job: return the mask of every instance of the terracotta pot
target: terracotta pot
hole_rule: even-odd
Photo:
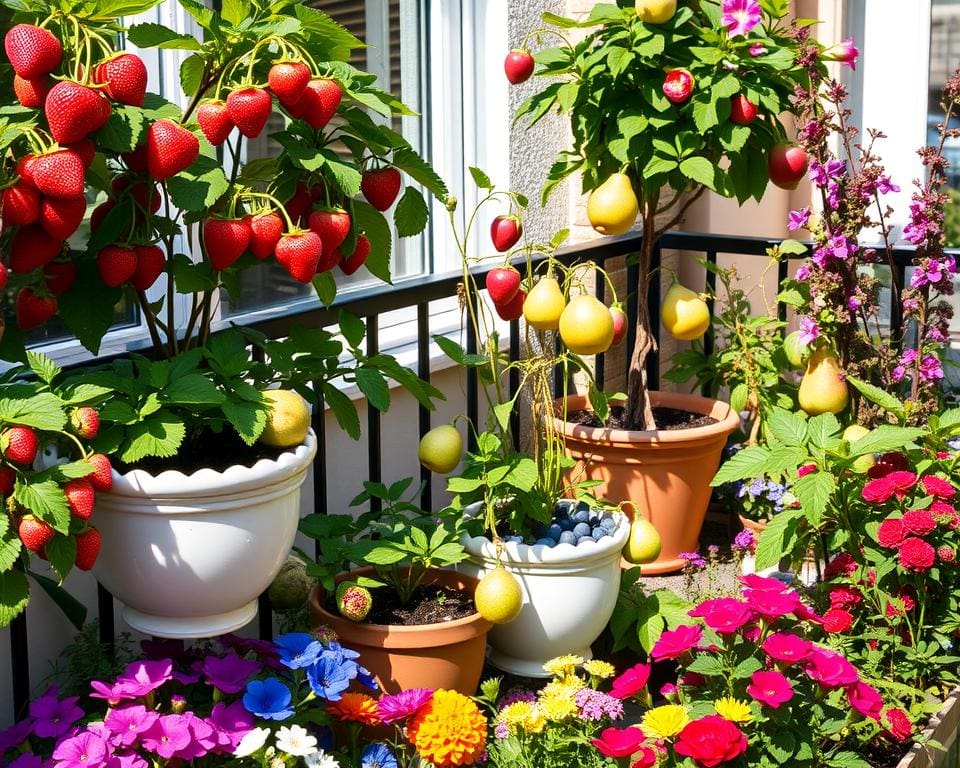
[[[322,605],[324,595],[318,586],[310,593],[309,608],[314,625],[326,624],[336,632],[342,644],[359,652],[361,664],[370,670],[388,694],[411,688],[441,688],[458,691],[466,695],[475,695],[482,673],[486,647],[486,636],[492,625],[478,614],[444,623],[408,626],[356,623],[329,612]],[[424,584],[439,584],[473,594],[478,582],[474,577],[448,570],[430,571],[424,580]],[[352,571],[339,577],[336,581],[353,580],[361,576],[375,576],[375,570],[368,567]]]
[[[750,531],[754,536],[755,540],[759,538],[760,534],[764,531],[767,525],[767,520],[762,520],[758,521],[750,519],[738,514],[738,517],[744,529]]]
[[[662,539],[662,553],[656,561],[641,567],[643,574],[658,574],[681,570],[684,564],[678,553],[697,550],[699,535],[711,495],[710,483],[718,468],[727,437],[740,425],[739,415],[726,403],[694,395],[664,392],[650,392],[654,406],[668,407],[713,416],[717,424],[680,430],[623,430],[586,427],[555,418],[555,426],[564,435],[567,453],[579,463],[570,476],[603,481],[590,492],[615,503],[628,501],[655,526]],[[568,396],[566,407],[568,413],[591,408],[587,397]],[[561,413],[562,403],[557,400],[557,412]]]

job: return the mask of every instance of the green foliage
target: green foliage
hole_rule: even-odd
[[[614,652],[625,648],[639,655],[648,654],[664,630],[672,630],[681,625],[689,623],[688,611],[693,607],[692,603],[669,589],[658,589],[648,592],[640,582],[640,567],[633,567],[622,572],[617,604],[609,625],[614,641]]]

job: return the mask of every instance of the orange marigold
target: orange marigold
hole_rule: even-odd
[[[327,710],[329,714],[342,720],[356,722],[368,725],[379,725],[376,700],[367,694],[347,692],[342,694],[341,700],[328,703]]]
[[[438,768],[453,768],[474,763],[479,760],[486,746],[487,722],[477,706],[471,699],[455,691],[438,689],[429,703],[419,711],[407,726],[408,739],[420,756]]]

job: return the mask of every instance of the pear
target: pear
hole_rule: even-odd
[[[641,515],[637,514],[631,525],[629,538],[622,553],[624,559],[634,564],[642,564],[654,562],[660,556],[662,543],[659,533],[650,521]]]
[[[497,624],[507,623],[515,619],[519,614],[523,605],[523,594],[518,580],[500,564],[482,577],[475,590],[474,599],[478,611],[483,618],[492,623]]]
[[[566,305],[566,300],[556,279],[551,277],[541,277],[527,295],[523,305],[523,314],[528,324],[537,329],[542,331],[558,329],[561,315]]]
[[[859,424],[855,424],[847,427],[842,434],[842,438],[852,444],[863,437],[870,434],[871,430]],[[876,463],[873,454],[864,454],[855,459],[853,464],[853,468],[856,472],[863,473],[867,472]]]
[[[447,474],[453,471],[459,463],[463,454],[463,442],[459,431],[451,424],[445,424],[432,429],[425,434],[418,445],[418,458],[421,464],[430,471],[441,474]]]
[[[632,228],[639,212],[639,205],[628,175],[621,173],[615,173],[591,192],[587,204],[587,216],[594,229],[604,235],[617,235],[624,234]]]
[[[710,313],[707,304],[698,294],[676,282],[668,291],[663,300],[661,311],[661,318],[664,326],[671,335],[680,340],[689,341],[696,339],[703,335],[710,325]]]
[[[828,412],[837,414],[846,408],[849,398],[848,386],[844,378],[837,358],[827,346],[821,346],[816,349],[811,356],[799,388],[799,405],[808,415],[813,416]]]
[[[635,5],[637,14],[641,21],[648,24],[662,24],[668,21],[675,15],[677,8],[677,0],[636,0]]]
[[[798,330],[787,335],[783,342],[783,348],[787,359],[791,366],[796,369],[800,369],[804,367],[809,360],[810,352],[810,347],[806,344],[802,343],[801,339],[803,332]]]

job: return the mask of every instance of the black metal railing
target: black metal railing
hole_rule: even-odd
[[[365,319],[367,327],[366,352],[374,355],[379,349],[379,317],[389,312],[416,307],[417,373],[427,381],[430,377],[430,303],[455,296],[462,277],[460,271],[405,280],[393,286],[381,284],[339,297],[331,307],[313,307],[250,325],[271,338],[284,337],[293,325],[318,328],[334,325],[341,309]],[[763,256],[780,240],[680,232],[664,234],[654,251],[652,267],[659,267],[663,250],[697,253],[715,264],[720,253],[738,256]],[[556,255],[565,265],[588,260],[604,266],[609,260],[638,253],[643,238],[640,232],[566,247]],[[14,711],[22,715],[30,693],[29,658],[29,637],[25,613],[9,626]],[[313,424],[320,446],[313,468],[314,501],[317,513],[327,513],[324,411],[320,408],[314,410]],[[368,443],[368,478],[380,481],[382,467],[380,413],[375,408],[368,408],[366,435]],[[627,295],[628,334],[627,343],[597,358],[597,381],[602,388],[609,355],[624,355],[625,368],[629,368],[629,355],[635,341],[635,324],[638,302],[634,291]],[[111,645],[115,637],[113,597],[98,585],[98,608],[101,642]],[[466,413],[475,424],[479,413],[479,393],[476,369],[467,370]],[[902,286],[914,253],[913,248],[903,247],[894,250],[895,280]],[[654,279],[649,287],[648,304],[652,318],[660,315],[660,283]],[[260,635],[268,638],[272,630],[270,607],[261,600],[259,626]],[[510,322],[509,352],[514,360],[520,353],[520,322]],[[652,353],[648,362],[650,388],[658,389],[660,379],[658,355]],[[891,334],[897,339],[902,329],[902,318],[891,297]],[[635,260],[626,259],[627,286],[637,286],[639,268]],[[425,492],[421,502],[426,509],[431,508],[430,473],[424,469],[420,470]],[[420,438],[431,428],[430,412],[420,405],[418,424]],[[509,378],[510,394],[516,393],[520,376],[512,369]],[[604,280],[596,280],[596,295],[603,301],[606,288]],[[477,340],[468,328],[467,341],[468,351],[476,351]],[[785,279],[789,269],[785,260],[779,264],[778,279]],[[705,288],[715,288],[715,276],[707,269]],[[478,267],[473,271],[480,281],[491,267]],[[787,306],[779,305],[779,316],[786,318]],[[659,323],[654,323],[654,333],[659,337]],[[547,258],[538,254],[535,263]]]

